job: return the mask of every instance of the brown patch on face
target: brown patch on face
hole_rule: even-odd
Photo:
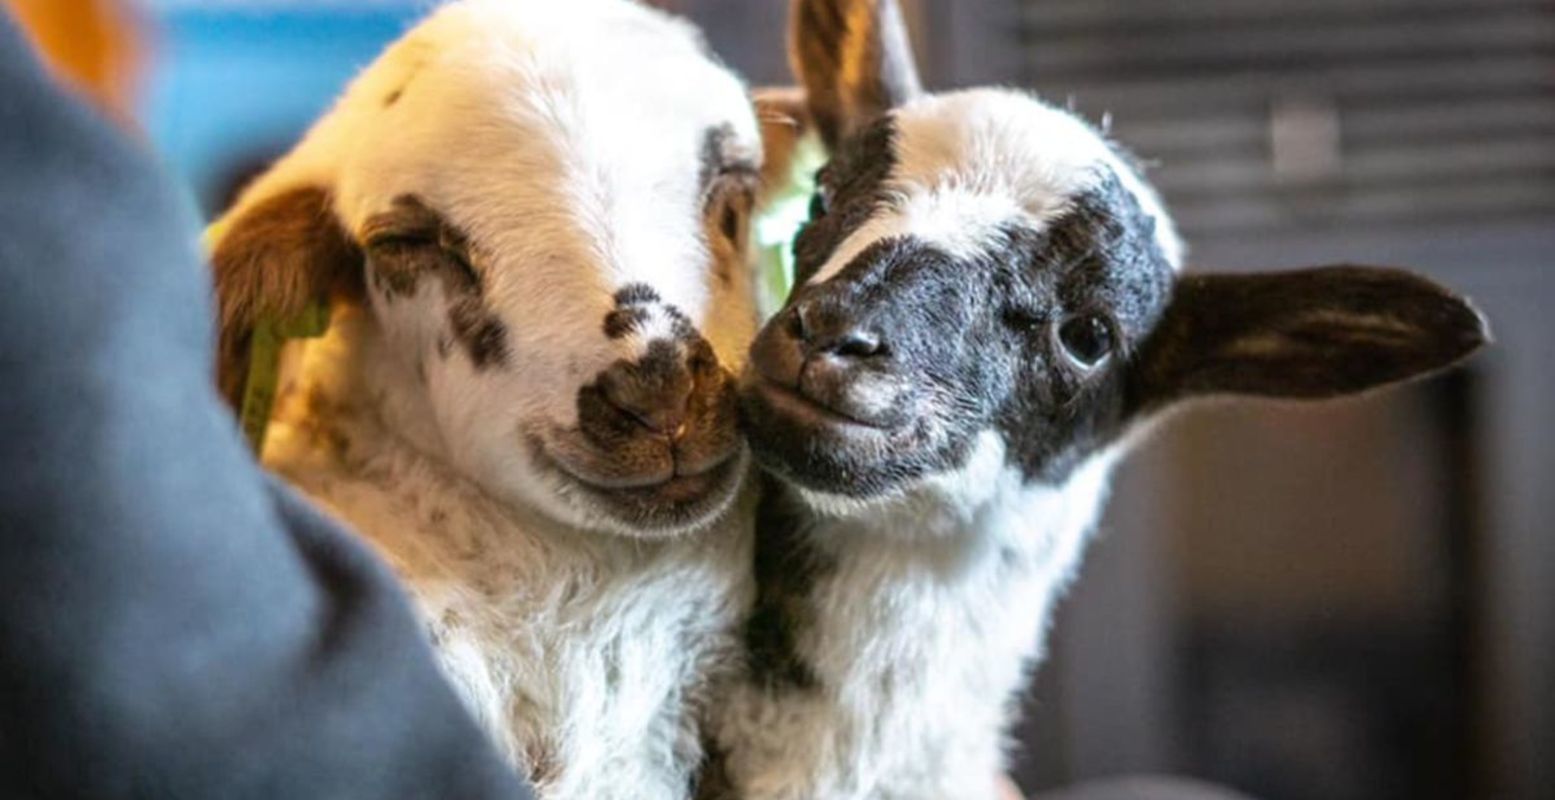
[[[416,294],[421,279],[445,271],[462,272],[467,265],[469,255],[465,237],[442,216],[414,195],[403,195],[394,200],[389,210],[372,215],[362,227],[361,236],[367,253],[370,277],[373,286],[391,300]]]
[[[459,343],[478,370],[505,364],[508,358],[507,328],[498,315],[485,305],[482,276],[475,266],[477,257],[467,235],[417,196],[407,194],[396,199],[389,210],[373,216],[362,229],[373,288],[390,301],[416,295],[423,279],[440,280],[447,301],[448,335],[436,343],[439,357],[447,357],[454,342]]]
[[[662,299],[653,288],[644,283],[633,283],[622,288],[615,293],[614,300],[618,307],[658,302]]]
[[[670,320],[672,338],[687,343],[699,335],[688,317],[677,306],[662,303],[656,291],[646,284],[636,283],[624,287],[615,294],[616,309],[606,314],[603,329],[608,339],[619,339],[638,331],[648,322],[655,306],[659,313]]]
[[[548,441],[531,440],[537,461],[550,462],[587,486],[588,493],[616,517],[649,528],[697,521],[738,483],[734,465],[742,441],[736,426],[737,406],[732,377],[719,364],[712,347],[677,309],[660,303],[656,312],[672,320],[672,335],[649,341],[641,358],[618,361],[577,392],[578,425],[575,429],[559,432]],[[645,298],[658,296],[648,287],[628,286],[617,297],[630,301],[623,308],[649,312]]]
[[[321,187],[298,187],[260,201],[228,224],[211,257],[219,311],[218,385],[224,397],[235,407],[239,405],[249,366],[249,347],[255,325],[262,320],[286,320],[298,316],[312,303],[331,300],[355,301],[362,296],[362,253],[341,226],[333,212],[331,194]]]
[[[607,338],[614,340],[623,338],[636,330],[648,320],[648,312],[643,307],[628,307],[615,310],[606,315],[603,327],[604,332]]]
[[[708,245],[717,274],[726,285],[731,281],[735,270],[743,264],[748,245],[748,228],[761,178],[761,154],[750,150],[740,141],[733,125],[725,122],[704,131],[700,172],[700,184],[703,197],[704,238]]]
[[[716,181],[728,177],[755,176],[759,175],[760,154],[752,152],[741,143],[733,125],[727,122],[708,128],[703,134],[700,163],[699,181],[704,193],[711,189]]]
[[[461,297],[451,303],[448,310],[450,326],[453,337],[462,347],[477,369],[505,365],[508,359],[507,332],[505,323],[485,306],[479,295]]]

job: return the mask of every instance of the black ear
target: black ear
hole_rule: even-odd
[[[790,59],[793,70],[807,93],[810,110],[823,142],[834,149],[846,136],[885,112],[912,99],[922,91],[902,11],[896,0],[794,0],[790,25]]]
[[[1193,396],[1223,394],[1312,399],[1346,395],[1439,371],[1468,356],[1490,341],[1485,320],[1466,299],[1423,277],[1398,269],[1350,266],[1336,266],[1286,272],[1188,275],[1179,280],[1165,315],[1132,361],[1129,382],[1130,407],[1137,413]]]
[[[363,255],[341,226],[332,209],[330,193],[318,187],[302,187],[276,193],[215,226],[211,260],[219,314],[217,382],[222,395],[237,409],[248,372],[249,348],[255,326],[262,320],[284,323],[305,312],[312,304],[362,296]]]

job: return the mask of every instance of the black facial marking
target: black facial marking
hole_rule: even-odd
[[[617,307],[606,315],[604,322],[604,332],[608,338],[619,339],[638,331],[647,323],[651,315],[650,306],[657,306],[658,311],[670,320],[672,340],[683,342],[691,342],[700,338],[700,334],[688,316],[676,306],[664,303],[655,290],[645,284],[629,284],[617,291],[614,298]]]
[[[808,527],[815,517],[803,508],[790,487],[769,478],[763,480],[762,497],[758,506],[754,572],[758,588],[756,601],[745,627],[747,667],[752,680],[771,691],[788,690],[813,691],[821,685],[813,668],[798,651],[797,640],[816,623],[813,588],[818,580],[832,568],[827,558],[810,541]]]
[[[364,224],[362,234],[372,285],[390,300],[414,296],[423,277],[434,276],[454,283],[453,288],[479,291],[478,281],[468,263],[470,255],[467,237],[437,212],[415,195],[403,195],[395,199],[389,210],[373,216]]]
[[[1011,379],[1012,393],[999,416],[998,425],[1010,447],[1009,457],[1028,479],[1062,481],[1083,458],[1118,437],[1127,422],[1124,395],[1128,362],[1133,349],[1154,327],[1169,300],[1174,272],[1155,238],[1155,223],[1132,194],[1110,170],[1031,244],[1043,267],[1054,276],[1052,313],[1037,349],[1043,357],[1016,362]],[[1110,350],[1094,365],[1074,362],[1065,344],[1065,326],[1088,317],[1105,326]]]
[[[634,332],[647,321],[649,314],[641,305],[613,310],[605,316],[603,329],[606,336],[612,340],[624,338]]]
[[[646,304],[660,301],[660,297],[654,289],[646,284],[634,283],[623,287],[615,293],[614,300],[618,307]]]
[[[830,281],[797,291],[789,311],[764,328],[752,350],[752,363],[763,378],[803,394],[843,415],[889,428],[879,446],[859,455],[845,439],[777,410],[764,392],[747,392],[741,397],[748,435],[758,460],[771,471],[809,488],[863,498],[885,493],[907,481],[952,468],[965,460],[978,425],[987,425],[995,392],[986,375],[991,363],[974,332],[986,281],[963,276],[985,268],[966,264],[914,238],[892,238],[874,242]],[[892,392],[881,409],[853,407],[848,394],[862,382],[874,385],[873,393]],[[879,356],[841,357],[854,334],[869,336]]]
[[[452,339],[460,344],[478,369],[504,365],[508,357],[506,325],[485,305],[483,280],[472,264],[475,255],[467,235],[417,196],[407,195],[396,198],[389,210],[371,217],[364,226],[363,237],[372,285],[389,301],[415,296],[424,277],[440,281],[447,303],[448,328]],[[452,343],[441,338],[436,344],[437,355],[446,358]]]
[[[506,325],[486,308],[478,296],[458,299],[451,303],[448,310],[449,320],[453,337],[463,348],[478,370],[505,364],[508,358]]]
[[[709,128],[704,132],[700,157],[699,184],[704,194],[711,189],[718,178],[732,174],[741,177],[759,175],[759,169],[752,155],[742,147],[732,124],[726,122]]]
[[[675,339],[683,341],[694,339],[699,337],[697,330],[689,318],[677,307],[673,305],[664,305],[663,312],[671,319],[671,334]]]
[[[421,277],[436,272],[443,264],[441,255],[415,243],[405,242],[385,242],[369,246],[369,277],[372,287],[390,301],[414,296],[418,289]]]
[[[1007,459],[1030,480],[1058,482],[1085,456],[1119,435],[1126,420],[1123,378],[1133,347],[1152,329],[1170,297],[1173,272],[1155,237],[1152,221],[1115,175],[1108,171],[1043,227],[1012,219],[971,256],[955,256],[911,235],[874,242],[826,282],[799,287],[785,312],[765,328],[751,349],[755,381],[741,396],[753,450],[764,466],[808,488],[856,496],[876,496],[922,477],[964,465],[981,431],[995,431],[1007,445]],[[796,244],[797,270],[803,282],[824,264],[847,234],[868,220],[880,201],[877,179],[860,178],[890,159],[833,164],[828,178],[836,191],[832,210],[809,224]],[[875,427],[875,432],[849,430],[788,409],[796,402],[770,387],[772,383],[838,417]],[[1091,364],[1064,346],[1064,323],[1088,319],[1085,337],[1069,329],[1070,346],[1096,350]],[[883,126],[866,132],[850,153],[865,152],[860,142],[882,135]],[[868,341],[868,348],[839,346],[850,341]]]

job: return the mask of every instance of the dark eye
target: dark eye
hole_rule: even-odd
[[[1112,328],[1102,316],[1092,313],[1087,313],[1070,317],[1061,324],[1058,330],[1058,337],[1061,344],[1074,361],[1087,368],[1094,367],[1107,357],[1114,350],[1114,339]]]
[[[831,203],[831,191],[823,185],[818,187],[811,200],[809,210],[809,216],[811,220],[819,219],[830,213]]]
[[[739,238],[739,228],[740,218],[737,209],[732,205],[725,205],[721,213],[720,222],[720,229],[725,238],[732,242],[737,242]]]

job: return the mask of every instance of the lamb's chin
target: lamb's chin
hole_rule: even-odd
[[[584,478],[541,448],[532,449],[531,457],[555,493],[586,528],[624,537],[643,540],[664,540],[692,534],[712,526],[728,511],[743,482],[749,463],[748,451],[742,447],[724,459],[692,474],[675,475],[659,480],[607,485]]]

